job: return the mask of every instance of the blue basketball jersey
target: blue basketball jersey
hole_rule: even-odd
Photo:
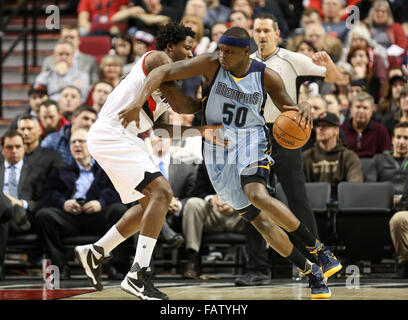
[[[252,59],[251,65],[247,73],[242,78],[237,78],[220,66],[210,86],[211,87],[203,89],[204,123],[211,125],[223,123],[220,136],[230,142],[225,149],[204,139],[203,148],[203,157],[211,181],[218,195],[236,210],[245,208],[251,204],[243,192],[241,186],[241,176],[259,175],[260,169],[265,168],[269,171],[269,164],[273,163],[267,152],[267,130],[263,116],[263,110],[266,100],[266,94],[264,88],[264,76],[265,64]],[[268,175],[264,173],[262,177]]]
[[[266,100],[266,94],[264,90],[264,75],[265,65],[253,59],[247,74],[240,78],[236,78],[230,72],[225,70],[221,66],[218,70],[210,88],[204,91],[205,119],[206,123],[210,125],[215,124],[220,124],[220,118],[225,127],[240,129],[252,128],[265,125],[265,121],[263,117],[263,110]]]

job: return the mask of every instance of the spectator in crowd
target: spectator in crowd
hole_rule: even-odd
[[[348,53],[352,47],[367,47],[370,54],[370,59],[372,63],[377,65],[386,69],[390,66],[389,65],[386,49],[375,41],[372,37],[369,29],[364,23],[359,23],[352,27],[352,28],[348,34],[343,53],[342,61],[345,61]],[[381,60],[382,63],[377,61]]]
[[[186,3],[184,11],[184,16],[196,16],[200,18],[203,22],[207,14],[207,5],[205,0],[188,0]],[[205,25],[206,28],[210,28],[212,26],[210,25]]]
[[[75,86],[67,86],[62,89],[60,97],[58,101],[58,106],[63,116],[69,121],[70,121],[73,112],[82,104],[83,100],[82,94],[80,90]]]
[[[408,122],[401,122],[396,124],[393,134],[392,143],[392,151],[387,150],[380,154],[376,154],[373,158],[375,169],[375,175],[372,176],[373,181],[388,181],[393,183],[394,187],[394,194],[401,196],[406,178],[408,174],[407,168],[408,164]]]
[[[180,233],[182,232],[181,225],[181,218],[184,210],[184,206],[188,198],[192,196],[193,189],[195,184],[196,176],[196,166],[192,164],[187,164],[177,160],[173,156],[170,148],[171,146],[171,139],[158,137],[152,133],[148,139],[151,147],[151,156],[153,161],[158,167],[163,175],[169,182],[172,187],[173,193],[173,197],[168,209],[168,213],[162,227],[161,236],[168,244],[170,248],[175,248],[184,243],[184,238]]]
[[[320,14],[322,18],[325,18],[325,13],[323,9],[324,0],[309,0],[305,2],[302,3],[305,5],[305,10],[311,9],[315,10]],[[349,15],[352,6],[356,5],[362,0],[347,0],[342,3],[342,8],[340,14],[341,14],[341,18],[342,20],[346,20]]]
[[[172,21],[180,21],[182,15],[185,8],[185,1],[161,0],[136,0],[132,2],[136,5],[138,5],[145,9],[146,13],[149,14],[158,16],[164,16],[168,17]]]
[[[331,185],[331,196],[333,200],[337,200],[337,187],[339,183],[343,181],[356,182],[363,182],[363,174],[360,160],[356,153],[345,146],[341,141],[339,136],[340,130],[340,123],[339,119],[335,114],[328,112],[322,112],[315,121],[314,126],[316,133],[316,142],[312,148],[304,151],[302,155],[305,177],[307,182],[329,182]]]
[[[368,21],[373,39],[387,50],[389,65],[391,67],[400,66],[402,59],[402,57],[406,52],[408,45],[408,40],[400,23],[394,22],[393,15],[391,11],[389,3],[384,0],[379,1],[375,1],[372,6],[369,13]]]
[[[135,62],[135,55],[133,45],[133,38],[130,34],[126,33],[121,33],[112,39],[112,49],[110,50],[110,54],[119,56],[122,60],[123,66],[123,76],[127,75]]]
[[[213,44],[214,42],[217,46],[214,51],[218,49],[218,44],[219,40],[222,35],[228,28],[226,24],[224,23],[216,23],[212,26],[211,31],[211,39]]]
[[[123,74],[123,64],[122,60],[119,56],[115,55],[107,55],[102,58],[100,66],[101,77],[100,78],[113,84],[115,88],[119,83],[122,78]]]
[[[220,199],[215,193],[210,181],[204,164],[200,164],[198,170],[196,184],[194,191],[195,197],[188,199],[184,207],[182,219],[182,228],[186,243],[187,257],[187,263],[185,266],[183,274],[185,278],[196,279],[200,273],[200,258],[199,254],[203,232],[243,232],[246,224],[245,220],[240,217],[234,209]]]
[[[332,36],[341,40],[344,45],[347,35],[349,30],[346,26],[346,23],[341,19],[343,11],[343,4],[342,0],[322,0],[323,21],[323,26],[325,29],[326,33]]]
[[[231,10],[234,11],[240,11],[244,12],[248,19],[250,23],[250,26],[252,26],[252,19],[254,15],[254,10],[252,2],[249,0],[232,0],[231,3]]]
[[[404,76],[398,75],[389,78],[386,88],[385,96],[380,100],[379,107],[379,111],[381,115],[381,121],[387,128],[391,137],[396,123],[399,122],[402,113],[400,101],[401,94],[407,82]]]
[[[364,79],[369,92],[374,98],[377,104],[379,100],[383,95],[383,89],[385,85],[387,78],[386,70],[381,59],[375,62],[379,65],[374,65],[374,61],[370,57],[370,53],[368,47],[362,47],[351,47],[348,53],[346,60],[353,68],[353,79],[355,80]]]
[[[352,150],[356,152],[360,158],[368,157],[372,157],[376,154],[381,153],[385,150],[391,150],[392,146],[390,137],[387,128],[383,125],[371,119],[373,114],[374,100],[372,96],[364,91],[356,95],[352,101],[350,109],[351,119],[342,124],[341,127],[345,132],[347,141],[347,146]]]
[[[402,122],[408,122],[408,85],[406,84],[401,92],[400,97],[400,116],[399,121]]]
[[[134,37],[133,48],[135,55],[135,62],[145,53],[149,50],[150,47],[154,44],[155,40],[154,36],[151,34],[147,32],[140,30],[139,30],[134,33]]]
[[[224,23],[228,21],[228,18],[231,12],[231,8],[222,4],[221,4],[219,0],[206,0],[207,8],[206,14],[203,20],[204,25],[211,27],[215,25],[217,23]]]
[[[408,212],[408,175],[405,175],[405,181],[402,196],[396,207],[397,212],[391,217],[389,224],[390,229],[390,233],[394,248],[396,256],[397,264],[397,272],[393,276],[393,278],[404,279],[408,279]]]
[[[80,0],[77,8],[78,14],[78,24],[81,36],[88,35],[91,31],[92,25],[113,23],[121,21],[127,19],[129,14],[128,13],[124,14],[120,12],[128,8],[129,2],[128,0],[113,0],[108,2],[100,0],[95,1],[91,0]],[[144,11],[140,10],[137,12],[143,13]]]
[[[317,52],[317,50],[315,47],[312,42],[302,39],[304,40],[301,40],[295,49],[295,52],[301,53],[309,57],[310,58],[312,58],[313,54]]]
[[[89,74],[91,84],[95,83],[99,78],[99,72],[98,63],[96,59],[91,55],[80,52],[79,48],[80,42],[80,33],[79,29],[77,25],[64,25],[61,29],[60,36],[60,40],[66,41],[72,44],[74,48],[74,54],[73,58],[72,67],[76,70],[83,71]],[[46,57],[43,62],[41,71],[47,71],[56,69],[56,63],[52,55]]]
[[[338,62],[341,59],[343,50],[341,41],[338,39],[326,34],[324,27],[320,24],[309,24],[305,29],[304,39],[305,39],[313,43],[317,51],[326,51],[331,57],[334,62]],[[300,37],[299,41],[302,39]],[[293,46],[296,47],[296,44]]]
[[[39,117],[38,117],[40,125],[41,131],[41,138],[43,139],[49,134],[53,132],[59,131],[62,127],[70,123],[61,113],[57,102],[50,99],[43,102],[40,107]]]
[[[88,94],[90,83],[90,78],[89,73],[86,72],[73,67],[74,48],[72,44],[65,40],[59,40],[55,46],[53,56],[56,67],[52,70],[42,71],[37,77],[35,81],[35,86],[42,85],[47,87],[49,97],[54,100],[59,100],[62,90],[67,86],[74,86],[78,87],[84,100]]]
[[[40,84],[36,87],[32,84],[28,92],[29,98],[29,109],[25,110],[22,114],[24,114],[28,113],[34,116],[38,117],[41,104],[49,98],[48,96],[47,89],[46,87]],[[17,129],[17,123],[18,119],[21,114],[18,114],[13,120],[12,124],[10,125],[10,129],[15,130]]]
[[[320,24],[320,26],[323,22],[317,10],[309,8],[307,8],[302,11],[300,22],[300,28],[295,29],[289,37],[288,42],[286,48],[289,50],[294,51],[300,41],[304,39],[305,29],[307,27],[310,25],[315,24]]]
[[[329,110],[328,109],[327,103],[323,96],[318,94],[319,95],[309,96],[307,100],[311,106],[311,114],[314,121],[318,119],[319,115]],[[316,129],[314,126],[312,129],[311,135],[309,139],[306,144],[302,147],[302,151],[309,149],[315,145],[316,139]]]
[[[334,114],[339,118],[340,124],[342,124],[343,123],[345,119],[345,115],[342,112],[342,111],[339,98],[338,97],[336,94],[327,94],[323,96],[323,97],[326,102],[327,106],[327,111]]]
[[[71,123],[62,127],[58,132],[50,133],[41,143],[41,147],[59,152],[62,157],[64,165],[68,166],[73,164],[75,160],[72,156],[70,148],[70,138],[72,132],[79,128],[83,128],[89,130],[93,123],[96,121],[97,115],[96,111],[90,106],[81,106],[74,111],[72,116]]]
[[[92,106],[96,111],[98,114],[105,102],[108,96],[113,90],[113,85],[109,82],[102,80],[96,83],[92,91],[92,99],[93,103]]]
[[[41,130],[38,119],[30,114],[26,114],[21,116],[18,121],[18,132],[23,136],[24,150],[24,160],[33,167],[36,167],[39,173],[41,169],[41,177],[43,183],[52,170],[62,166],[62,159],[60,154],[54,151],[43,148],[40,146]]]
[[[352,79],[353,72],[352,67],[349,63],[345,62],[340,62],[336,64],[340,70],[341,74],[341,77],[337,80],[336,80],[334,84],[335,86],[333,93],[337,95],[340,101],[341,107],[343,111],[343,112],[347,111],[349,106],[348,91],[349,86]]]
[[[79,235],[100,235],[106,232],[110,225],[120,219],[127,209],[121,202],[119,196],[105,173],[91,156],[87,148],[87,129],[80,128],[72,132],[70,139],[70,150],[74,159],[74,163],[68,166],[64,166],[52,172],[47,180],[42,201],[43,206],[36,214],[36,222],[47,255],[50,259],[52,264],[58,266],[61,271],[61,279],[70,279],[70,271],[62,246],[62,238]],[[122,262],[124,271],[128,267],[127,254]]]
[[[0,196],[0,280],[4,280],[4,261],[7,242],[10,231],[17,234],[27,232],[33,228],[34,216],[38,206],[42,190],[42,186],[38,178],[38,168],[30,166],[24,159],[24,147],[23,138],[19,132],[14,130],[10,130],[5,132],[1,140],[2,148],[2,153],[0,157],[0,173],[1,177],[0,182],[1,191]]]

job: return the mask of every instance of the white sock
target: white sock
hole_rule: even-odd
[[[111,251],[121,243],[126,240],[119,232],[116,227],[115,224],[102,238],[97,241],[94,245],[99,246],[104,248],[104,256],[108,255]]]
[[[141,268],[149,267],[151,258],[157,239],[152,238],[141,235],[139,235],[137,245],[136,251],[134,259],[133,265],[137,262]]]

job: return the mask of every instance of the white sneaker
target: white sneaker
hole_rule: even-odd
[[[101,291],[103,287],[101,280],[102,268],[102,264],[103,260],[105,260],[103,248],[92,244],[88,245],[76,246],[74,250],[77,258],[81,264],[84,269],[86,274],[92,285],[96,290]],[[94,255],[93,250],[101,255],[100,258],[96,258],[95,253]]]

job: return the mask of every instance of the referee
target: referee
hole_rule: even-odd
[[[281,76],[287,91],[293,101],[298,102],[298,95],[301,84],[306,81],[321,79],[328,82],[334,82],[342,76],[327,52],[316,52],[311,59],[305,55],[277,47],[280,32],[277,20],[272,14],[262,13],[254,17],[253,36],[258,48],[250,57],[266,64],[266,66],[275,71]],[[279,145],[270,133],[270,139],[272,146],[272,156],[275,161],[271,175],[272,180],[274,172],[287,197],[290,209],[300,221],[306,225],[314,236],[318,238],[317,224],[308,200],[305,187],[305,180],[302,166],[301,149],[292,150],[286,149]],[[238,286],[244,286],[263,285],[269,283],[269,266],[266,245],[265,241],[252,225],[247,224],[248,256],[247,273],[242,277],[237,279],[235,283]],[[264,116],[271,133],[274,121],[280,112],[268,96],[264,111]],[[291,239],[295,245],[301,248],[295,239]],[[304,252],[306,256],[312,258],[308,253]]]

